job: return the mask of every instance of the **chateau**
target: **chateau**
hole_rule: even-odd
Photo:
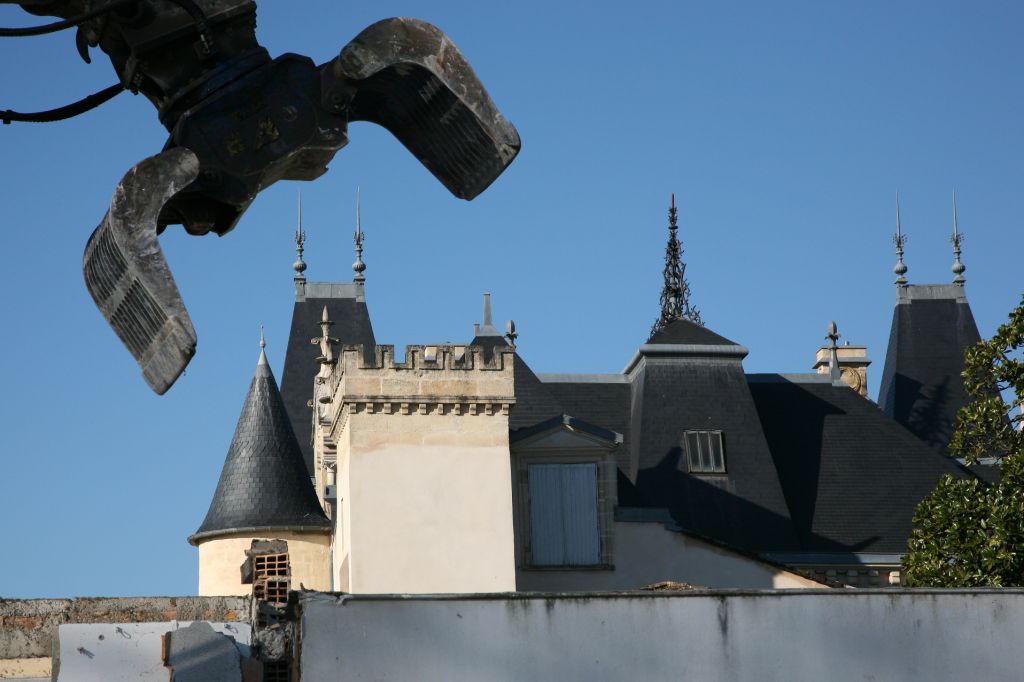
[[[517,349],[514,323],[503,333],[493,325],[490,296],[485,293],[483,319],[464,344],[409,346],[400,357],[392,346],[376,344],[367,301],[361,227],[357,229],[353,282],[307,282],[301,224],[298,230],[294,309],[280,392],[262,351],[207,519],[189,540],[199,548],[200,595],[248,595],[252,582],[275,576],[252,571],[254,558],[273,554],[290,586],[356,594],[616,591],[669,582],[716,588],[897,587],[914,508],[943,474],[976,476],[945,453],[956,411],[967,401],[959,382],[964,348],[980,340],[965,293],[958,241],[953,284],[908,285],[899,231],[896,299],[878,406],[867,398],[867,350],[839,343],[834,323],[807,374],[747,374],[742,364],[748,349],[704,326],[690,302],[672,200],[661,316],[649,335],[637,329],[638,347],[619,374],[535,374]]]

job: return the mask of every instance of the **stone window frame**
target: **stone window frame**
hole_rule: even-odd
[[[516,449],[513,453],[514,482],[513,491],[514,518],[516,527],[516,553],[517,565],[524,570],[539,571],[571,571],[614,570],[613,560],[614,540],[614,510],[617,503],[617,466],[613,452],[601,446],[565,448],[531,448],[528,444]],[[597,507],[599,550],[598,563],[585,565],[537,565],[533,564],[532,545],[533,535],[531,517],[529,485],[529,465],[534,464],[590,464],[597,464]]]

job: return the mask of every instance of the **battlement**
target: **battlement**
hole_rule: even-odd
[[[338,367],[343,371],[355,370],[428,370],[471,371],[494,371],[498,372],[511,371],[514,352],[513,347],[496,347],[488,358],[483,347],[451,344],[427,345],[406,345],[404,361],[398,362],[395,358],[394,345],[375,345],[372,358],[363,352],[363,346],[345,344],[341,349],[341,361]]]
[[[396,361],[393,345],[376,345],[371,356],[358,345],[344,345],[326,380],[323,403],[330,403],[323,422],[332,438],[344,428],[348,417],[354,414],[400,415],[477,416],[507,415],[515,402],[513,347],[499,347],[486,355],[483,347],[448,344],[407,346],[403,362]]]

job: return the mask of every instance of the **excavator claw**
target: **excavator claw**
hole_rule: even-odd
[[[322,66],[325,106],[348,104],[349,120],[374,122],[389,130],[457,197],[470,200],[487,188],[515,158],[520,148],[520,139],[516,130],[500,113],[462,53],[442,31],[427,22],[409,18],[393,18],[380,21],[365,29],[344,48],[337,58]]]
[[[107,214],[89,239],[83,258],[83,269],[86,286],[104,317],[139,364],[147,384],[158,394],[164,394],[182,373],[195,352],[197,337],[157,238],[157,218],[167,201],[195,179],[199,172],[199,161],[192,152],[183,148],[175,148],[144,160],[130,170],[117,186]]]
[[[257,41],[255,0],[14,0],[32,14],[59,16],[63,21],[29,29],[0,29],[0,36],[33,35],[76,26],[76,47],[88,62],[90,48],[99,47],[110,59],[120,84],[62,108],[34,114],[0,111],[3,121],[54,121],[84,112],[114,96],[122,88],[150,99],[169,134],[162,153],[138,163],[119,183],[107,214],[88,242],[84,259],[85,283],[104,317],[137,361],[149,386],[161,395],[176,381],[195,352],[196,334],[156,238],[168,225],[181,224],[190,235],[228,234],[261,190],[280,180],[312,180],[323,174],[336,153],[348,143],[348,122],[371,121],[388,129],[454,196],[470,200],[486,189],[517,156],[521,143],[515,128],[502,116],[461,52],[441,30],[423,21],[406,18],[385,19],[366,28],[332,60],[318,67],[307,57],[288,53],[273,59]]]

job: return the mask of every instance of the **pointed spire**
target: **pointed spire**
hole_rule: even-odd
[[[296,531],[329,533],[331,525],[320,506],[273,374],[265,361],[265,340],[261,337],[262,344],[260,358],[249,387],[208,513],[199,529],[188,539],[193,546],[210,538],[231,534],[246,533],[258,538],[265,533]]]
[[[362,273],[366,270],[366,266],[362,259],[364,235],[361,229],[361,213],[360,188],[357,186],[356,209],[356,227],[354,235],[354,239],[356,259],[352,266],[353,271],[356,273],[353,279],[354,282],[361,284],[365,282],[365,277]]]
[[[297,225],[294,238],[296,246],[297,258],[293,265],[293,269],[295,272],[294,280],[298,283],[305,283],[305,277],[304,273],[307,267],[303,259],[304,245],[306,237],[302,223],[302,214],[301,189],[298,194],[298,214]]]
[[[482,324],[474,324],[474,337],[503,337],[502,333],[496,328],[493,325],[491,302],[491,295],[488,291],[483,294],[483,320]]]
[[[834,381],[841,380],[841,369],[839,363],[837,342],[840,337],[835,321],[830,321],[828,328],[828,333],[825,338],[829,340],[829,372],[830,378]]]
[[[898,260],[892,271],[898,276],[894,283],[898,286],[907,286],[907,280],[905,275],[908,269],[903,261],[904,249],[907,239],[906,235],[902,234],[900,215],[899,194],[897,190],[896,197],[896,216],[897,230],[892,239],[895,246]]]
[[[961,245],[965,236],[958,231],[958,220],[956,198],[956,194],[954,189],[953,196],[953,232],[951,236],[951,242],[953,246],[954,258],[954,262],[951,269],[955,276],[953,281],[954,285],[963,286],[966,280],[963,274],[967,267],[961,261]]]
[[[669,212],[669,236],[666,249],[663,290],[661,296],[661,313],[651,332],[652,336],[671,322],[680,319],[685,319],[703,326],[699,310],[690,305],[690,287],[685,278],[685,264],[681,258],[683,250],[678,239],[677,210],[673,192]]]

